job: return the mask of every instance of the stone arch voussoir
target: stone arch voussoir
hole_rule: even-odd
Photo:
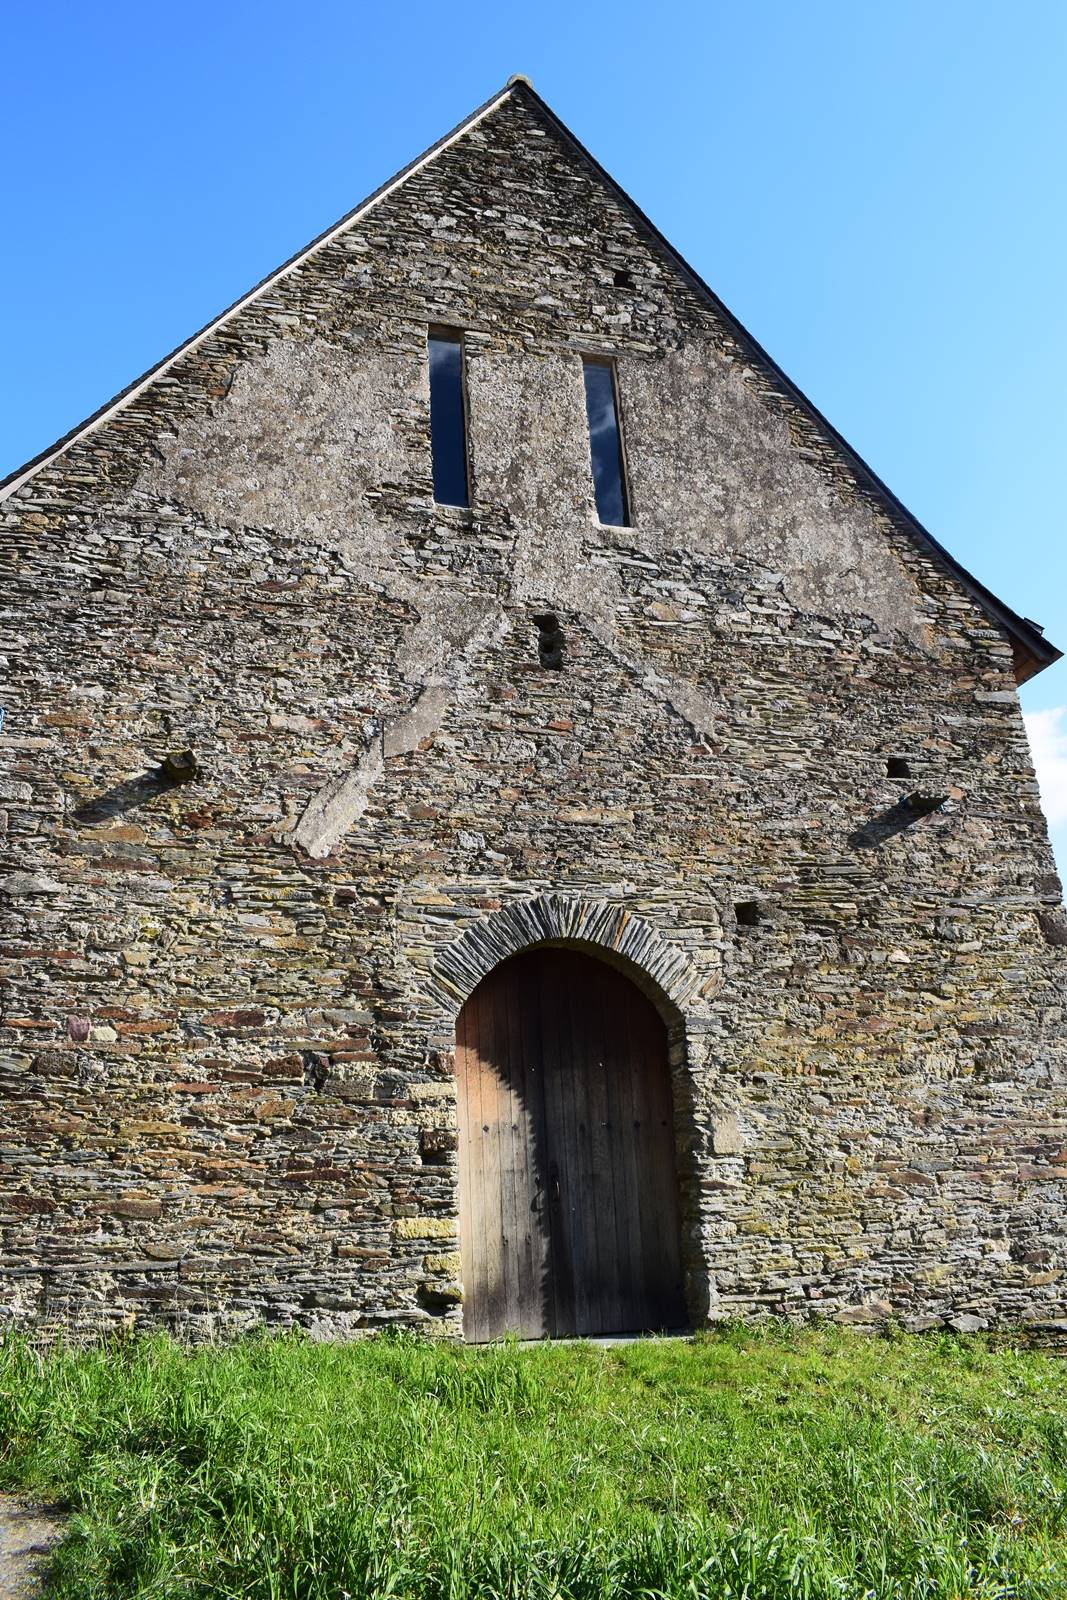
[[[433,964],[433,986],[452,1011],[457,1011],[476,987],[499,963],[533,945],[545,943],[565,943],[583,946],[619,960],[639,975],[681,1016],[692,1006],[706,980],[685,952],[661,934],[651,923],[615,902],[582,899],[554,893],[514,902],[478,921],[459,937],[439,950]]]

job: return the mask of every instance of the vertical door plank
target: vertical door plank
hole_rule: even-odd
[[[557,1337],[573,1336],[577,1330],[575,1230],[569,1207],[577,1184],[574,1154],[576,1135],[573,1089],[567,1069],[572,1050],[569,1010],[560,981],[561,973],[551,959],[556,952],[546,950],[539,953],[538,991],[541,1011],[545,1122],[545,1180],[552,1229],[551,1282],[553,1313],[553,1334]]]
[[[490,1059],[496,1090],[496,1113],[495,1124],[498,1152],[498,1184],[500,1227],[500,1301],[498,1319],[503,1332],[519,1332],[519,1248],[522,1222],[517,1194],[519,1126],[516,1107],[516,1062],[518,1042],[512,1004],[513,976],[506,966],[501,973],[501,981],[493,989],[496,1011],[496,1041]]]
[[[592,975],[585,966],[568,963],[565,956],[557,961],[562,1013],[570,1018],[570,1046],[562,1069],[570,1088],[574,1109],[574,1148],[572,1154],[573,1175],[566,1198],[566,1214],[574,1231],[573,1242],[577,1334],[583,1335],[605,1325],[604,1294],[599,1257],[602,1223],[602,1206],[598,1204],[597,1179],[594,1151],[596,1108],[595,1082],[596,1066],[594,1045],[590,1035],[589,987]]]
[[[467,1069],[467,1039],[472,1017],[472,1008],[469,1000],[457,1020],[456,1077],[457,1083],[458,1152],[460,1217],[460,1249],[464,1290],[463,1315],[464,1338],[475,1341],[478,1298],[476,1286],[477,1258],[475,1239],[477,1208],[472,1201],[470,1102]]]
[[[661,1207],[656,1175],[664,1156],[655,1104],[655,1083],[667,1078],[666,1039],[659,1017],[654,1018],[654,1033],[644,1025],[650,1020],[651,1006],[636,990],[631,1000],[629,1019],[632,1043],[630,1058],[634,1112],[632,1157],[638,1201],[634,1233],[637,1273],[641,1286],[641,1326],[652,1329],[661,1325],[658,1290],[651,1280],[660,1254],[670,1256],[677,1247],[677,1226],[674,1205],[665,1214]],[[673,1149],[669,1154],[673,1173]]]
[[[619,1282],[618,1326],[645,1327],[647,1312],[644,1290],[643,1255],[640,1234],[641,1213],[637,1146],[639,1114],[635,1104],[635,1081],[642,1075],[635,1059],[632,1017],[634,989],[627,981],[623,987],[606,983],[603,994],[606,1072],[611,1087],[612,1133],[611,1153],[613,1181],[616,1259]]]
[[[482,1018],[479,1057],[480,1123],[482,1138],[482,1202],[486,1337],[492,1337],[505,1326],[506,1306],[504,1287],[504,1228],[500,1152],[500,1113],[501,1087],[499,1078],[503,1029],[500,1024],[501,1000],[499,987],[487,989],[482,998]]]
[[[487,1183],[487,1167],[492,1167],[495,1152],[493,1134],[485,1134],[492,1112],[492,1086],[486,1082],[488,1074],[486,1057],[490,1044],[493,1015],[491,996],[479,995],[474,1017],[475,1027],[468,1062],[472,1085],[472,1167],[476,1182],[475,1196],[477,1207],[477,1244],[479,1260],[479,1340],[491,1337],[492,1325],[494,1240],[498,1225],[496,1214],[497,1200],[492,1183]]]
[[[457,1066],[461,1073],[460,1091],[461,1205],[461,1252],[464,1276],[464,1334],[469,1340],[478,1341],[484,1336],[486,1293],[484,1250],[485,1211],[483,1167],[484,1141],[481,1130],[481,1067],[479,1046],[482,1016],[481,996],[476,993],[471,997],[460,1016],[457,1032]]]
[[[507,1052],[510,1099],[509,1185],[505,1189],[511,1244],[508,1277],[508,1329],[525,1338],[541,1338],[548,1330],[545,1316],[548,1239],[540,1165],[542,1145],[538,1130],[543,1119],[539,1102],[542,1082],[536,1066],[539,1047],[539,1008],[530,993],[529,976],[522,962],[508,962],[501,973],[501,987],[505,1000],[507,1024]]]
[[[527,1280],[524,1297],[530,1337],[543,1337],[553,1332],[552,1235],[554,1219],[548,1196],[546,1127],[544,1094],[543,1045],[544,1022],[539,999],[539,981],[535,967],[526,969],[517,977],[517,997],[522,996],[524,1071],[527,1134],[525,1200],[529,1242]]]
[[[659,1069],[642,1074],[642,1088],[648,1126],[641,1143],[645,1154],[644,1205],[647,1219],[642,1230],[644,1246],[644,1277],[650,1304],[648,1326],[674,1329],[686,1324],[680,1253],[680,1226],[672,1094],[664,1030],[648,1004],[634,1020],[635,1036],[646,1059],[656,1059]]]
[[[635,1204],[633,1235],[634,1277],[640,1288],[639,1298],[633,1309],[643,1327],[656,1327],[659,1319],[658,1295],[650,1279],[656,1255],[661,1248],[670,1252],[671,1216],[663,1217],[655,1196],[654,1168],[660,1159],[652,1084],[666,1052],[656,1048],[659,1041],[646,1039],[640,996],[630,996],[628,1007],[628,1027],[631,1043],[627,1062],[632,1109],[629,1161],[634,1174]]]
[[[587,1183],[592,1199],[590,1214],[592,1223],[588,1252],[589,1272],[596,1286],[587,1333],[618,1326],[623,1314],[616,1206],[614,1144],[616,1084],[609,1079],[610,1038],[614,1022],[608,1011],[614,1000],[613,971],[602,963],[590,961],[582,983],[580,1002],[585,1019],[585,1051],[584,1074],[586,1081],[590,1132]],[[581,1063],[576,1061],[575,1069],[581,1071]]]

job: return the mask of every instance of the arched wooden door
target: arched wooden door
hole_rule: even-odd
[[[529,1338],[680,1328],[686,1321],[680,1269],[678,1201],[666,1032],[656,1009],[622,973],[575,949],[534,947],[502,963],[483,980],[464,1005],[457,1022],[457,1078],[460,1136],[461,1245],[465,1291],[464,1337],[478,1343],[511,1332]]]

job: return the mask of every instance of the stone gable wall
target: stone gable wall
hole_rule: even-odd
[[[467,962],[524,926],[598,946],[658,996],[670,1025],[692,1319],[761,1311],[963,1325],[1061,1317],[1067,1133],[1060,900],[1004,640],[953,577],[851,479],[846,463],[519,91],[0,506],[5,642],[0,1079],[0,1313],[46,1333],[163,1324],[193,1338],[263,1322],[343,1335],[393,1322],[459,1332],[453,1025]],[[474,503],[469,514],[432,504],[425,330],[432,322],[465,329]],[[599,529],[593,506],[579,352],[616,356],[635,527]],[[541,668],[534,615],[560,617],[564,669]],[[194,782],[166,783],[159,762],[188,747],[200,765]],[[950,797],[927,817],[900,808],[911,790]],[[889,758],[906,758],[912,777],[889,778]]]

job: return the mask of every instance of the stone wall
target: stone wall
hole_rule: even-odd
[[[766,1311],[923,1325],[1055,1321],[1062,1313],[1067,1132],[1060,899],[1003,635],[945,564],[911,534],[520,88],[31,479],[0,507],[9,683],[4,693],[0,1113],[0,1313],[44,1332],[161,1324],[193,1338],[263,1322],[343,1335],[393,1322],[457,1333],[454,1014],[503,929],[580,940],[626,963],[671,1019],[692,1319]],[[473,500],[470,513],[432,504],[425,334],[431,322],[466,330]],[[635,527],[599,528],[592,502],[580,351],[616,356]],[[560,617],[563,670],[540,666],[535,614]],[[914,790],[949,799],[928,816],[899,802]],[[191,749],[195,777],[160,769]]]

